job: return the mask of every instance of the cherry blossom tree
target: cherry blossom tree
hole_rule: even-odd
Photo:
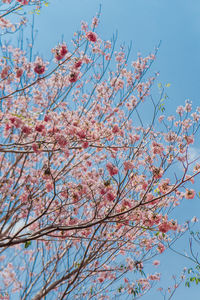
[[[200,164],[189,161],[189,151],[199,127],[200,107],[192,112],[192,104],[188,101],[177,109],[174,116],[164,116],[165,88],[159,85],[160,93],[156,101],[150,92],[158,74],[150,75],[150,68],[156,57],[157,48],[153,54],[143,57],[139,54],[135,61],[129,62],[130,49],[115,49],[116,38],[106,42],[96,33],[99,21],[98,16],[93,19],[92,24],[82,23],[80,32],[74,34],[73,41],[60,44],[49,50],[53,58],[49,62],[39,56],[34,56],[31,46],[27,52],[7,42],[1,44],[0,77],[0,114],[1,128],[0,151],[0,259],[1,263],[0,276],[1,299],[82,299],[111,299],[130,296],[133,300],[146,293],[161,276],[155,272],[149,274],[145,264],[151,260],[155,266],[160,262],[155,258],[166,250],[188,228],[170,217],[170,212],[183,201],[190,201],[196,196],[192,185],[200,170]],[[7,36],[18,31],[26,22],[24,15],[26,10],[39,10],[45,1],[19,1],[4,0],[1,7],[0,27],[5,40]],[[190,168],[192,162],[195,168]]]

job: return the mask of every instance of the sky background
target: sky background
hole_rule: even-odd
[[[131,60],[135,58],[139,51],[145,56],[154,51],[160,40],[162,41],[156,61],[152,67],[152,71],[159,71],[160,75],[158,81],[163,84],[170,83],[171,85],[168,90],[169,100],[166,106],[166,114],[174,113],[178,105],[183,105],[186,99],[190,99],[194,104],[195,107],[200,105],[200,95],[199,91],[200,83],[200,1],[196,0],[95,0],[51,0],[49,6],[44,8],[35,20],[35,27],[38,29],[38,33],[35,47],[44,58],[49,56],[53,47],[62,39],[62,34],[67,44],[71,41],[74,32],[80,29],[80,21],[85,20],[90,24],[93,17],[99,9],[100,3],[102,6],[102,12],[98,34],[105,40],[110,39],[117,29],[118,32],[118,46],[124,42],[128,45],[132,42]],[[168,252],[160,257],[161,265],[156,271],[161,272],[163,279],[157,286],[167,286],[174,283],[170,279],[172,273],[177,274],[182,270],[185,265],[190,267],[190,262],[186,261],[170,252]],[[177,210],[175,216],[181,220],[190,219],[194,215],[200,218],[200,200],[197,198],[191,201],[186,201],[181,208]],[[200,300],[200,287],[193,284],[192,288],[188,289],[182,285],[177,291],[173,299],[176,300]],[[141,299],[148,300],[160,300],[164,298],[154,290]],[[185,237],[178,244],[177,248],[184,250],[187,246],[188,241]],[[200,144],[198,140],[193,149],[194,154],[198,153]],[[200,190],[198,180],[195,186],[198,192]],[[149,272],[152,268],[150,262],[149,264]]]

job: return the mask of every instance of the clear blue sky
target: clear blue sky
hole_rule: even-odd
[[[64,40],[69,43],[74,32],[79,29],[81,20],[88,21],[90,24],[92,18],[98,10],[101,3],[102,5],[102,13],[99,31],[102,38],[106,40],[111,38],[113,33],[118,29],[118,39],[119,43],[125,42],[127,45],[131,40],[133,44],[131,57],[135,58],[138,51],[145,55],[150,53],[161,40],[162,42],[156,62],[152,70],[160,72],[159,82],[166,83],[170,82],[171,86],[168,92],[170,98],[167,112],[171,113],[188,98],[193,102],[195,106],[200,105],[200,91],[199,93],[200,81],[200,0],[194,0],[96,0],[51,0],[48,8],[44,8],[39,16],[36,17],[36,26],[39,30],[37,38],[36,48],[43,56],[48,55],[53,47],[61,40],[61,36],[64,35]],[[162,284],[168,286],[170,273],[180,271],[184,265],[190,266],[189,262],[185,262],[179,257],[172,255],[172,253],[166,253],[161,260],[161,267],[156,270],[163,272],[163,281],[158,286]],[[194,215],[200,218],[200,200],[196,199],[195,200],[184,204],[178,214],[182,219],[189,218]],[[200,300],[200,287],[193,287],[189,289],[182,286],[174,296],[173,300]],[[146,300],[159,300],[163,299],[160,294],[155,292],[147,294],[143,299]],[[185,248],[188,241],[183,239],[179,247]],[[198,183],[196,187],[198,190]]]

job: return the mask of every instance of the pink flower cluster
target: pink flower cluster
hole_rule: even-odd
[[[110,175],[111,176],[113,176],[119,173],[117,172],[119,171],[117,167],[115,167],[112,163],[108,162],[106,165],[106,167]]]
[[[159,155],[163,154],[164,148],[162,144],[158,143],[155,141],[153,141],[152,144],[152,150],[153,154],[161,154]]]
[[[176,231],[178,227],[177,222],[175,221],[165,221],[161,223],[158,227],[159,231],[163,233],[165,233],[169,231],[169,230],[173,230]]]
[[[34,72],[38,74],[38,75],[42,75],[45,71],[45,65],[41,58],[37,57],[34,64]]]
[[[95,43],[97,41],[97,37],[96,33],[95,33],[91,31],[90,31],[86,33],[86,38],[91,42]]]
[[[193,199],[195,196],[195,191],[192,189],[188,190],[190,189],[186,189],[185,196],[186,199]]]
[[[67,48],[65,44],[61,44],[63,45],[60,45],[51,51],[55,54],[55,59],[58,61],[63,59],[68,52]]]

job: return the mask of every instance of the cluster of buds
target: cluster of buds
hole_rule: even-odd
[[[68,51],[66,46],[67,45],[63,44],[56,47],[56,48],[51,51],[54,53],[55,53],[55,59],[58,61],[62,60],[64,58]]]
[[[86,33],[86,38],[91,42],[95,43],[97,41],[97,37],[96,33],[95,33],[91,31],[90,31]]]
[[[34,64],[34,72],[38,74],[38,75],[42,75],[45,71],[45,65],[42,59],[38,57],[37,57]]]
[[[15,0],[18,2],[23,5],[27,5],[29,2],[29,0]]]

